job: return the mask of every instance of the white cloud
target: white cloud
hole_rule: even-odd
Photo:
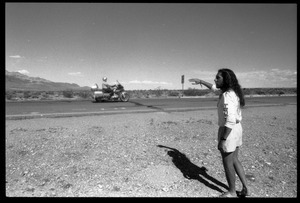
[[[265,70],[265,69],[246,71],[244,72],[234,71],[240,84],[244,87],[288,87],[292,86],[297,83],[297,70],[296,70],[292,68],[271,68],[273,69]],[[194,70],[193,73],[196,75],[189,76],[191,75],[186,75],[186,79],[195,77],[212,83],[214,79],[217,72],[213,70],[209,71]]]
[[[186,80],[190,79],[191,78],[198,78],[202,80],[209,81],[214,80],[214,79],[216,75],[218,70],[216,69],[217,70],[207,71],[201,70],[197,69],[199,70],[194,70],[192,71],[192,75],[190,75],[186,74],[185,76]]]
[[[80,72],[71,72],[69,73],[68,74],[68,75],[75,76],[82,76],[82,73]]]
[[[264,79],[275,80],[280,77],[292,78],[297,76],[297,72],[289,70],[282,70],[276,69],[272,69],[269,71],[253,71],[240,73],[236,73],[237,77],[244,78],[257,78]]]
[[[18,70],[17,72],[21,73],[22,74],[28,75],[29,73],[29,71],[25,70]]]
[[[265,70],[258,71],[242,72],[237,72],[236,75],[238,79],[241,83],[246,82],[252,85],[259,85],[264,84],[264,86],[272,87],[275,86],[286,86],[290,84],[293,84],[297,79],[297,72],[293,70],[285,69],[272,69],[267,71]]]
[[[17,59],[21,58],[26,58],[19,55],[12,55],[8,57]]]
[[[252,78],[250,79],[265,79],[267,72],[265,71],[251,71],[249,72],[237,72],[236,75],[238,79],[239,80],[248,79]]]
[[[48,57],[46,56],[44,56],[37,59],[38,62],[43,62],[47,61]]]
[[[172,85],[172,83],[164,82],[150,81],[146,80],[142,81],[136,80],[132,80],[134,81],[130,81],[127,83],[136,84],[148,84],[153,85],[151,84],[160,85]]]

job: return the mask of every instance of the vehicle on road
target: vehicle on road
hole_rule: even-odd
[[[96,84],[92,86],[91,91],[93,92],[93,96],[94,102],[111,101],[117,101],[128,102],[130,97],[128,93],[125,90],[123,86],[123,84],[122,86],[118,80],[117,80],[115,85],[112,86],[112,88],[113,94],[104,92],[103,89],[99,89],[98,85]]]

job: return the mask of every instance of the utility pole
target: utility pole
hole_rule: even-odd
[[[182,95],[183,97],[184,87],[184,75],[181,76],[182,90]]]

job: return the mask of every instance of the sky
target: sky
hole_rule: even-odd
[[[101,86],[103,76],[108,77],[108,84],[115,84],[116,79],[128,90],[202,88],[187,81],[191,78],[197,78],[213,83],[219,68],[229,68],[234,71],[242,88],[297,87],[297,4],[242,4],[216,3],[210,4],[196,3],[24,3],[5,3],[5,70],[19,72],[32,77],[39,77],[56,82],[76,83],[81,86],[91,86],[96,83]],[[181,83],[181,75],[184,75],[184,84]]]

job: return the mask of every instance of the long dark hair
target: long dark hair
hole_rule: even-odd
[[[225,91],[232,89],[237,95],[239,97],[240,103],[241,106],[245,106],[244,94],[234,72],[232,70],[224,68],[225,69],[219,69],[218,72],[221,73],[221,74],[223,78],[223,85],[222,89]]]

